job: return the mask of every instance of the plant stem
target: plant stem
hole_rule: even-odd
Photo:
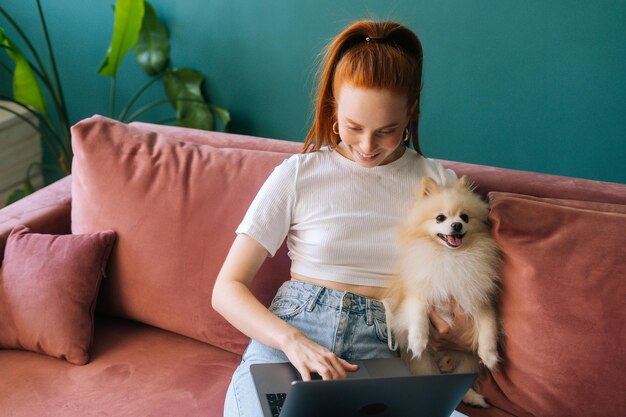
[[[134,121],[137,117],[149,110],[163,104],[169,103],[171,101],[168,99],[164,99],[160,100],[154,101],[145,105],[138,110],[134,113],[128,118],[128,122]],[[201,100],[195,99],[180,98],[173,101],[179,101],[194,102],[198,103],[207,104],[206,102]]]
[[[4,96],[0,96],[0,100],[8,101],[14,103],[18,105],[36,117],[40,121],[41,125],[38,126],[31,124],[35,130],[41,131],[42,128],[45,127],[50,131],[57,143],[57,146],[64,150],[65,150],[64,144],[64,140],[58,135],[51,121],[48,116],[37,111],[17,101],[11,97]],[[10,109],[3,106],[7,111],[14,114],[23,119],[23,116]]]
[[[132,97],[127,104],[122,110],[120,114],[118,119],[123,122],[126,115],[130,110],[130,109],[142,94],[155,82],[164,76],[165,72],[162,72],[154,77],[142,86]]]
[[[24,57],[32,70],[44,84],[53,95],[53,99],[56,99],[56,96],[54,96],[54,89],[52,85],[51,86],[50,81],[47,77],[47,74],[42,73],[37,66],[33,65],[33,63]],[[14,71],[4,63],[0,62],[0,66],[3,68],[13,76],[14,75]],[[0,49],[4,49],[11,50],[7,46],[0,45]]]
[[[65,101],[61,83],[58,73],[58,70],[46,22],[41,5],[40,0],[37,1],[38,10],[39,14],[50,59],[52,71],[56,85],[56,92],[58,96],[58,104],[61,104],[57,108],[64,135],[68,141],[70,140],[69,131],[69,118],[67,112],[67,107]]]
[[[29,125],[35,130],[40,133],[41,138],[48,147],[54,156],[58,161],[62,155],[58,152],[58,148],[54,146],[50,143],[48,139],[43,133],[40,126],[36,125],[30,120],[21,114],[10,108],[0,104],[0,109],[4,110],[15,115],[16,116],[21,119]]]
[[[58,115],[62,114],[65,106],[61,101],[55,89],[51,79],[39,55],[31,42],[19,25],[11,17],[4,8],[0,7],[0,14],[2,14],[13,27],[25,43],[35,59],[37,65],[33,65],[31,61],[27,59],[27,61],[33,71],[45,85],[51,94]],[[66,153],[68,152],[63,142],[54,131],[49,115],[46,114],[44,119],[39,115],[37,115],[41,121],[48,125],[49,130],[56,136],[62,149]],[[61,116],[62,125],[66,127],[63,131],[66,143],[70,141],[69,128],[69,123],[63,123],[63,119]],[[23,104],[15,102],[21,105]]]
[[[1,67],[7,71],[12,77],[14,73],[14,72],[11,68],[2,62],[0,62],[0,67]],[[3,47],[0,47],[0,49],[3,49]]]
[[[46,73],[45,68],[36,50],[26,35],[21,28],[12,18],[4,8],[0,6],[0,12],[14,28],[19,35],[25,43],[37,62],[42,71],[47,79],[50,76]]]

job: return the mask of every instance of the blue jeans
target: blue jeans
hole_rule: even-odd
[[[307,337],[330,350],[339,357],[347,360],[394,357],[398,354],[388,349],[385,311],[382,302],[350,293],[333,290],[300,281],[287,281],[280,288],[271,304],[270,309],[275,315],[302,331]],[[234,373],[226,395],[224,417],[262,417],[262,412],[256,391],[248,369],[252,363],[288,362],[287,356],[283,352],[251,340],[243,356],[242,361]]]

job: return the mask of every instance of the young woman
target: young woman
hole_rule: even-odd
[[[381,302],[398,253],[397,228],[412,202],[421,177],[429,175],[442,184],[456,180],[455,174],[421,155],[418,139],[418,125],[422,76],[422,48],[417,36],[404,26],[393,22],[360,21],[349,26],[330,43],[321,71],[314,121],[305,141],[303,153],[291,157],[275,169],[257,195],[237,231],[237,236],[216,281],[212,301],[213,307],[233,325],[252,339],[234,375],[226,397],[225,416],[262,416],[249,371],[251,363],[290,361],[306,381],[315,372],[325,379],[343,378],[357,369],[349,360],[396,356],[388,347],[384,306]],[[282,285],[268,310],[250,292],[249,285],[267,256],[272,256],[287,237],[291,267],[291,279]],[[433,347],[469,350],[472,328],[466,316],[457,307],[453,326],[448,326],[436,313],[431,313]]]

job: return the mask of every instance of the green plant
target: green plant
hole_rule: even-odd
[[[133,121],[152,108],[169,103],[174,108],[175,118],[159,121],[158,124],[176,120],[177,125],[210,130],[215,130],[215,116],[220,120],[222,127],[226,131],[230,118],[228,111],[212,104],[206,100],[201,88],[204,77],[201,73],[188,68],[169,68],[169,39],[166,27],[160,22],[152,5],[145,0],[116,0],[112,40],[98,73],[111,78],[111,91],[109,99],[110,116],[124,122]],[[4,29],[0,27],[0,48],[4,49],[15,65],[13,69],[3,64],[2,69],[11,75],[13,83],[13,96],[0,96],[0,99],[14,102],[35,116],[38,123],[34,123],[14,110],[0,104],[0,108],[15,114],[39,132],[45,148],[57,163],[46,167],[56,172],[58,177],[70,174],[72,156],[69,115],[47,26],[40,0],[36,0],[38,14],[45,42],[45,46],[49,61],[46,66],[28,36],[6,10],[0,5],[0,13],[14,30],[27,50],[27,54],[23,53],[7,35]],[[118,70],[122,59],[133,48],[136,60],[150,78],[129,100],[120,112],[116,114],[116,83]],[[150,102],[132,111],[148,88],[162,79],[166,98]],[[22,189],[17,190],[9,197],[7,204],[35,191],[30,179],[32,165],[30,166]]]
[[[225,130],[230,120],[230,114],[222,108],[207,102],[201,88],[204,77],[200,72],[187,68],[168,68],[169,60],[169,40],[166,28],[159,20],[153,7],[149,2],[142,0],[118,0],[115,7],[115,17],[113,34],[110,46],[98,72],[102,75],[111,77],[110,116],[125,122],[135,120],[138,116],[155,107],[168,103],[176,110],[176,121],[179,126],[193,127],[208,130],[215,130],[215,116],[220,120]],[[140,87],[120,113],[116,115],[115,104],[117,70],[123,58],[133,48],[135,57],[140,66],[151,78],[147,83]],[[129,112],[140,96],[154,83],[163,77],[164,86],[167,99],[150,102],[132,113]]]

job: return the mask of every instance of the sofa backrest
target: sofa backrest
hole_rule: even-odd
[[[109,263],[98,303],[98,311],[140,321],[203,341],[236,353],[242,353],[248,340],[212,310],[210,301],[214,281],[235,235],[234,231],[259,188],[273,169],[291,154],[301,151],[301,143],[143,123],[124,124],[98,115],[78,123],[72,130],[72,144],[75,155],[72,172],[72,233],[89,233],[109,229],[116,230],[118,238]],[[459,174],[468,174],[483,195],[493,190],[535,195],[626,204],[626,186],[454,162],[442,161]],[[253,282],[253,291],[262,302],[268,305],[278,286],[289,277],[289,262],[284,245],[274,258],[268,259]]]
[[[75,125],[72,130],[72,144],[75,155],[72,170],[72,233],[87,233],[93,230],[114,229],[119,237],[112,252],[98,302],[98,311],[140,321],[197,339],[236,353],[242,353],[248,339],[233,328],[212,310],[210,301],[214,281],[235,236],[235,230],[256,193],[273,168],[300,148],[296,143],[258,139],[237,141],[237,136],[208,134],[206,140],[196,140],[197,131],[131,126],[99,116],[94,116]],[[284,246],[274,258],[268,259],[252,284],[254,293],[263,303],[268,304],[279,285],[290,276],[288,259]],[[266,150],[234,148],[257,143]]]
[[[516,170],[450,161],[440,161],[445,166],[453,170],[459,175],[468,175],[476,185],[476,191],[486,197],[489,192],[493,191],[506,192],[541,197],[618,204],[626,204],[626,186],[623,184],[591,180]]]

